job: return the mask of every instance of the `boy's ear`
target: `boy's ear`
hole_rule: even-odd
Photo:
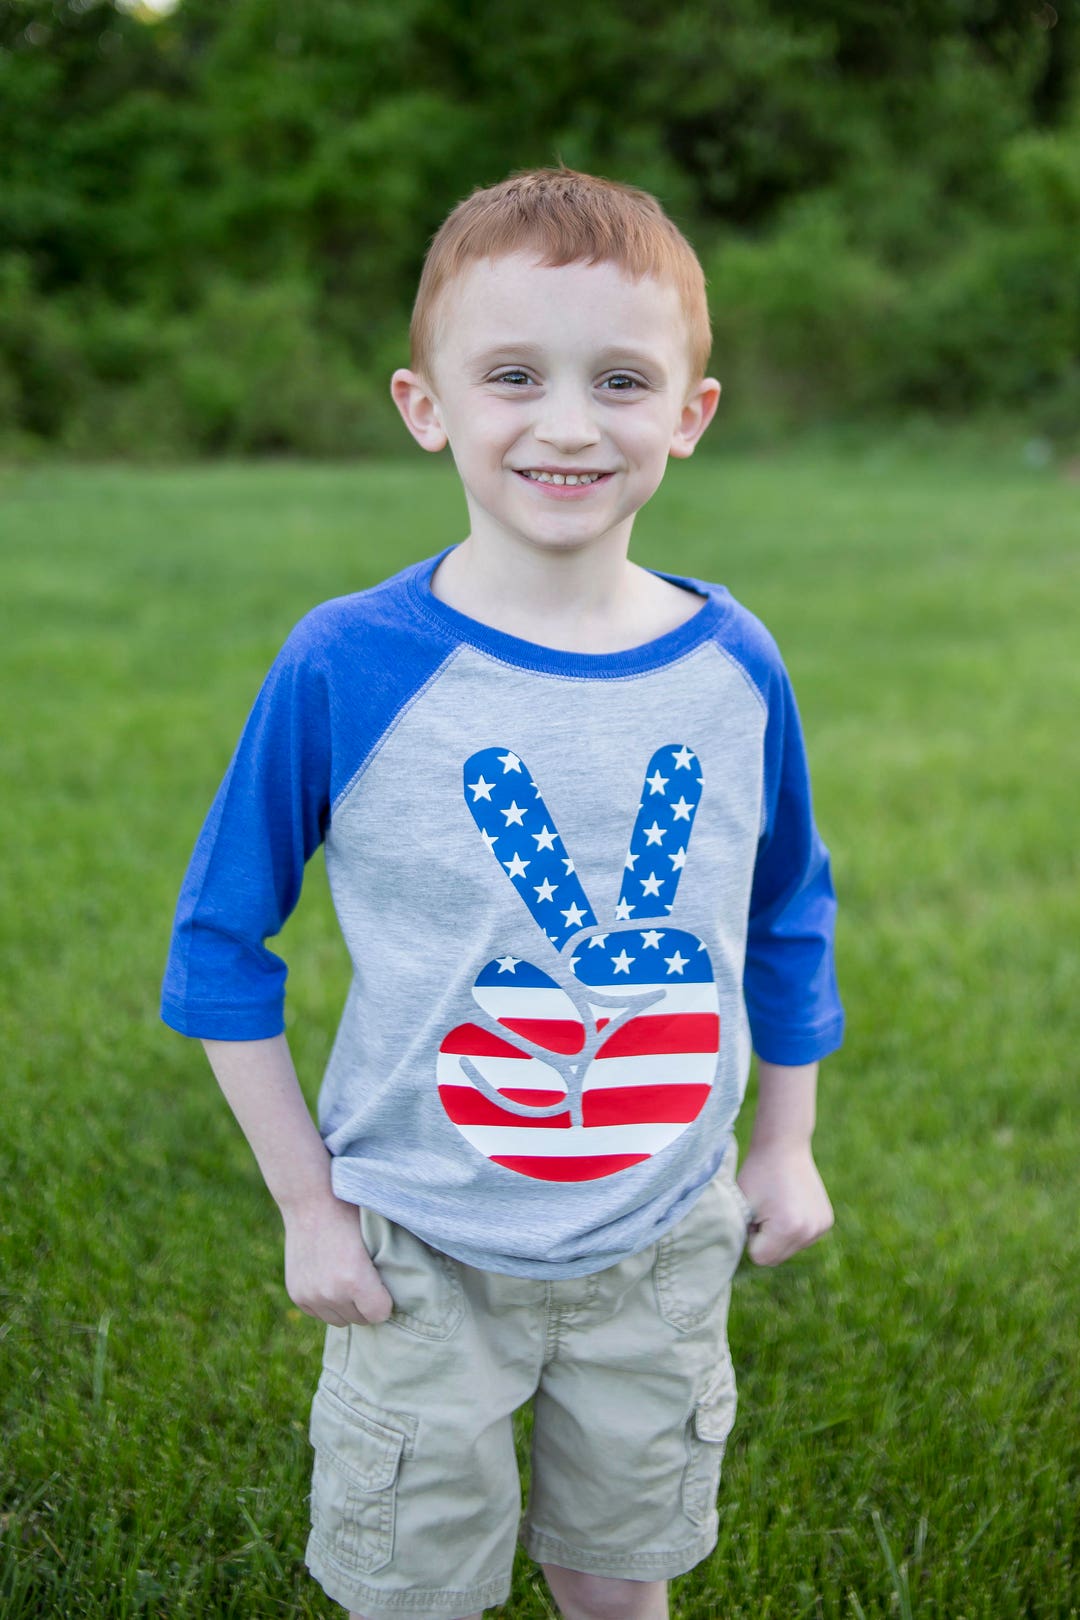
[[[409,369],[401,368],[394,372],[391,381],[391,395],[409,432],[422,448],[431,452],[441,451],[449,441],[442,423],[440,407],[429,385],[421,375]]]
[[[714,416],[718,405],[721,392],[721,384],[715,378],[704,378],[692,388],[683,406],[678,424],[672,438],[668,454],[677,458],[689,457]]]

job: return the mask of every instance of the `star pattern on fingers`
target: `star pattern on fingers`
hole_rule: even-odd
[[[687,984],[711,983],[713,978],[710,960],[696,936],[677,929],[630,928],[591,937],[585,950],[575,957],[576,975],[584,985],[611,990],[617,979],[620,989],[624,983],[642,989],[675,981]],[[662,939],[667,951],[659,949]]]
[[[690,936],[669,929],[627,926],[639,919],[665,919],[672,910],[702,792],[702,779],[696,754],[686,744],[657,748],[650,760],[621,879],[621,889],[613,912],[618,931],[593,933],[585,953],[574,958],[580,976],[597,985],[616,973],[634,982],[640,952],[648,952],[665,964],[665,978],[684,978],[690,962]],[[598,928],[598,921],[536,784],[522,758],[510,749],[493,747],[474,753],[464,764],[465,802],[482,835],[546,938],[558,951],[578,932]],[[627,948],[627,940],[638,941],[638,953]],[[672,954],[660,957],[661,939]],[[679,948],[680,939],[687,940],[687,952]],[[657,966],[646,970],[655,980]]]
[[[693,821],[704,790],[697,756],[686,744],[661,747],[652,754],[645,777],[647,790],[640,804],[625,864],[615,917],[622,922],[638,916],[662,916],[670,912],[685,862]],[[661,857],[666,857],[671,869],[664,867]]]
[[[464,802],[484,838],[540,929],[559,951],[576,931],[597,926],[597,920],[557,828],[523,759],[504,745],[475,752],[464,764]]]

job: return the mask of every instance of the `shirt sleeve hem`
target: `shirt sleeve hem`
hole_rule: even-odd
[[[239,1041],[269,1039],[282,1033],[285,1027],[282,1008],[222,1007],[194,1007],[164,999],[161,1006],[161,1017],[165,1024],[182,1035],[203,1039]]]
[[[752,1027],[753,1045],[757,1056],[764,1061],[785,1066],[800,1066],[819,1061],[842,1046],[844,1031],[844,1017],[839,1015],[827,1024],[816,1029],[805,1031],[784,1030],[758,1025]]]

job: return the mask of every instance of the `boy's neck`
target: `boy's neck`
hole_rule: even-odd
[[[645,644],[678,627],[702,608],[703,599],[637,566],[628,559],[624,545],[567,552],[535,551],[527,547],[487,546],[472,535],[441,561],[430,583],[433,594],[451,608],[495,630],[563,652],[607,655]]]

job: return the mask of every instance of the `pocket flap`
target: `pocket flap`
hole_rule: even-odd
[[[708,1406],[699,1406],[694,1413],[694,1429],[697,1437],[703,1441],[713,1443],[722,1443],[726,1441],[733,1425],[735,1408],[733,1399]]]
[[[339,1472],[362,1492],[377,1492],[387,1489],[395,1479],[406,1437],[403,1433],[382,1424],[353,1408],[326,1388],[318,1388],[311,1409],[310,1439],[317,1452],[332,1459]]]
[[[726,1441],[733,1426],[737,1407],[737,1397],[733,1371],[728,1361],[723,1368],[719,1379],[701,1400],[694,1413],[693,1424],[695,1435],[704,1442],[721,1443]]]

